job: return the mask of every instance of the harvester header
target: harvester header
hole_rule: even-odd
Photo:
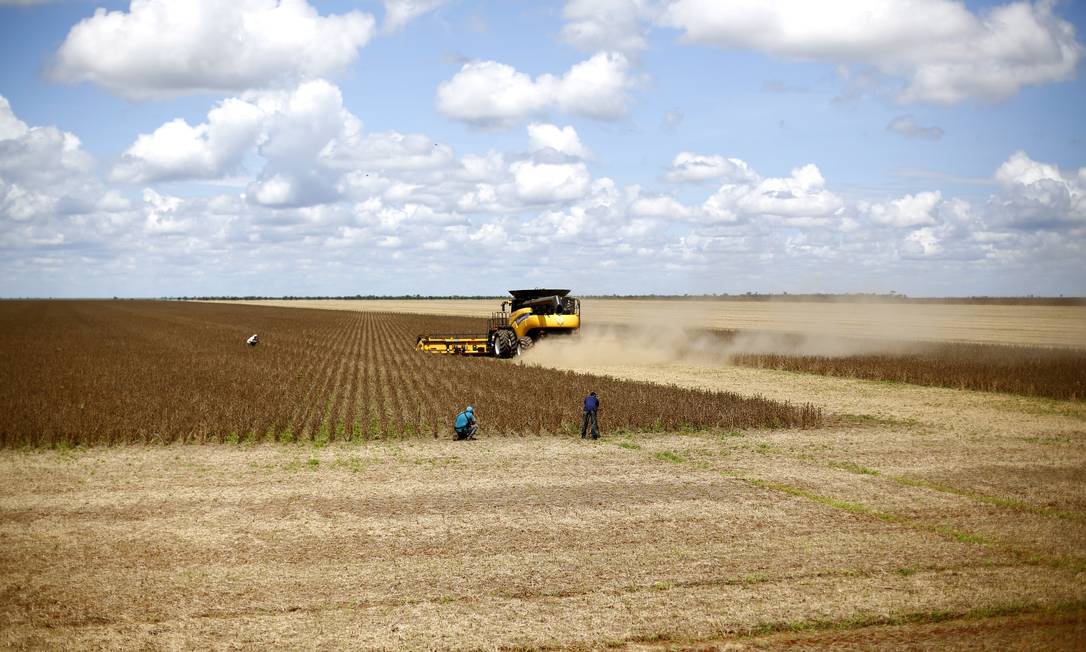
[[[416,350],[445,354],[487,356],[506,358],[513,357],[533,346],[541,339],[550,335],[575,333],[579,329],[581,312],[579,299],[568,296],[570,289],[527,289],[509,291],[512,298],[501,303],[501,310],[492,314],[488,320],[487,333],[481,334],[419,335],[416,344]]]

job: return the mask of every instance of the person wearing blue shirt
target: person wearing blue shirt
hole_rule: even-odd
[[[598,439],[600,435],[598,427],[597,412],[600,403],[596,392],[592,391],[584,400],[584,410],[581,429],[581,439],[586,438],[589,425],[591,425],[591,435],[592,439]]]
[[[478,425],[474,412],[473,407],[469,405],[464,411],[458,414],[455,420],[454,427],[456,435],[456,440],[474,440]]]

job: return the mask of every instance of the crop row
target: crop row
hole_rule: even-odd
[[[1086,400],[1086,350],[1064,348],[961,343],[906,343],[886,343],[887,352],[839,353],[832,355],[815,355],[798,352],[777,352],[737,353],[729,356],[730,361],[737,365],[870,380],[877,380],[960,389],[994,392],[1068,400]],[[861,346],[878,349],[878,344],[867,342]],[[723,340],[731,339],[732,335],[720,334]]]
[[[601,427],[630,430],[695,428],[806,427],[821,423],[822,413],[812,406],[793,406],[764,399],[632,382],[512,364],[507,361],[422,354],[413,349],[417,333],[483,330],[483,320],[444,317],[170,302],[100,301],[10,301],[0,303],[0,356],[0,446],[194,442],[231,440],[278,441],[450,436],[452,417],[467,404],[475,405],[484,434],[572,434],[578,426],[581,398],[592,389],[602,396]],[[259,347],[244,346],[245,338],[255,332],[262,337]]]

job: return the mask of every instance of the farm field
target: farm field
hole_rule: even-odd
[[[482,328],[478,320],[174,302],[99,301],[0,302],[0,388],[0,446],[229,441],[317,441],[448,436],[451,419],[470,403],[490,431],[511,434],[569,434],[579,427],[581,398],[591,390],[607,393],[616,414],[612,427],[661,430],[694,427],[745,427],[763,425],[816,425],[821,419],[816,409],[779,404],[751,397],[626,382],[541,369],[520,369],[497,360],[418,355],[414,348],[416,334],[450,329],[476,331]],[[262,333],[263,343],[256,348],[243,345],[251,332]]]
[[[372,355],[403,362],[416,378],[445,377],[464,366],[533,378],[561,378],[576,399],[589,383],[601,392],[604,440],[584,443],[563,428],[502,428],[485,418],[480,442],[449,442],[387,414],[380,436],[321,437],[324,415],[343,415],[340,403],[289,421],[294,437],[222,437],[220,427],[206,429],[204,445],[156,444],[0,449],[0,647],[193,647],[373,648],[860,649],[899,645],[945,649],[1083,649],[1086,640],[1086,403],[712,364],[629,352],[625,360],[532,354],[520,363],[404,356],[378,345]],[[241,313],[268,344],[242,353],[290,350],[290,373],[279,376],[275,365],[242,366],[223,376],[198,376],[209,394],[187,394],[198,405],[235,398],[237,372],[251,372],[268,384],[298,376],[298,361],[320,358],[298,387],[264,396],[246,416],[297,414],[296,391],[334,386],[352,374],[311,351],[317,342],[365,341],[371,331],[413,339],[413,328],[439,325],[365,313],[171,303],[167,312],[141,317],[172,333],[168,346],[128,335],[138,356],[155,350],[163,367],[190,373],[206,368],[184,333],[233,346],[250,333],[230,330]],[[775,415],[789,427],[710,422],[680,430],[617,428],[630,405],[721,402],[706,415],[743,404],[731,394],[765,397],[755,416]],[[789,422],[787,406],[814,405],[819,422]],[[32,385],[8,375],[3,386],[25,396]],[[109,320],[120,335],[144,323]],[[153,389],[166,401],[170,382]],[[95,326],[89,312],[73,322]],[[512,410],[497,402],[486,413]]]
[[[585,300],[586,324],[576,340],[549,342],[544,353],[530,352],[525,358],[548,357],[547,366],[559,366],[567,360],[586,368],[636,361],[644,363],[697,362],[712,366],[736,365],[964,389],[1001,392],[1061,399],[1083,399],[1086,389],[1086,306],[999,304],[913,304],[752,301],[622,300]],[[314,301],[254,302],[285,307],[324,307],[336,310],[401,310],[408,314],[427,311],[454,316],[487,314],[499,301],[462,300]],[[937,327],[942,320],[960,318],[968,323],[973,341],[953,339],[954,330]],[[712,323],[761,325],[765,330],[722,330],[705,326]],[[760,311],[759,321],[745,321],[742,315]],[[481,321],[468,329],[481,332]],[[935,339],[916,339],[921,334]]]
[[[648,322],[653,327],[762,331],[907,340],[968,342],[1073,347],[1086,347],[1086,306],[955,304],[909,304],[830,302],[603,299],[582,299],[582,307],[586,323],[630,325]],[[244,301],[248,304],[293,307],[483,317],[498,309],[501,298],[490,300],[279,300]]]
[[[5,647],[209,647],[228,641],[243,647],[611,647],[638,649],[701,643],[757,649],[866,646],[907,640],[953,649],[1082,649],[1086,614],[1086,493],[1083,488],[1086,411],[1082,404],[738,368],[707,376],[704,368],[609,368],[617,375],[819,401],[833,422],[819,429],[751,429],[613,434],[594,444],[567,437],[507,436],[468,442],[420,439],[304,444],[130,446],[0,451],[0,537],[1,645]]]

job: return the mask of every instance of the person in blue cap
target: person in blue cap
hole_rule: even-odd
[[[581,439],[586,438],[590,426],[592,439],[598,439],[600,435],[598,425],[597,413],[600,403],[596,392],[592,391],[584,400],[584,409],[581,430]]]
[[[469,405],[465,410],[457,415],[454,425],[456,436],[456,440],[474,440],[478,426],[473,407]]]

